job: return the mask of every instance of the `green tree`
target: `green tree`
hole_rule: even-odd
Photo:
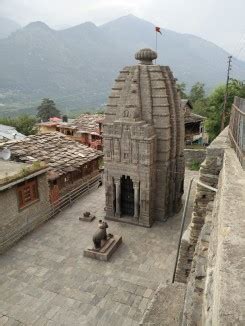
[[[189,98],[192,103],[196,103],[194,102],[199,101],[205,99],[205,90],[204,86],[206,86],[202,83],[198,82],[192,86],[190,91]]]
[[[180,93],[180,95],[181,99],[185,99],[188,98],[186,91],[186,84],[182,82],[183,83],[177,83],[177,88]]]
[[[208,133],[211,141],[220,133],[221,125],[221,116],[222,114],[224,101],[225,85],[220,85],[212,92],[208,98],[207,111],[207,115],[208,117],[206,123],[206,129]],[[225,126],[227,126],[229,122],[231,108],[234,100],[234,96],[245,97],[245,84],[242,82],[231,78],[228,88],[228,95],[226,109]]]
[[[27,115],[22,115],[24,116],[20,116],[17,120],[16,118],[16,130],[21,133],[27,136],[36,133],[35,126],[36,122],[37,122],[35,117],[31,117]]]
[[[38,111],[37,116],[39,118],[44,122],[49,121],[50,118],[53,117],[60,117],[60,111],[57,109],[54,101],[48,98],[44,98],[40,106],[38,106],[37,111]]]
[[[25,115],[22,116],[14,118],[1,118],[0,120],[0,124],[11,126],[16,128],[17,131],[27,136],[33,134],[35,134],[35,129],[34,127],[36,123],[36,118]]]
[[[197,83],[193,85],[190,91],[190,93],[188,97],[191,102],[193,106],[193,111],[198,114],[205,116],[207,116],[207,109],[206,111],[207,104],[207,100],[205,92],[205,86],[203,83],[197,82]]]
[[[207,106],[208,98],[204,98],[202,99],[195,101],[197,102],[192,103],[193,107],[193,112],[202,116],[207,117]]]

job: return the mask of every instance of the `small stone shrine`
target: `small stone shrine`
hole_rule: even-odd
[[[104,141],[105,182],[106,192],[106,219],[115,220],[150,227],[155,220],[163,221],[178,211],[181,207],[181,198],[183,193],[184,175],[184,120],[179,93],[176,86],[176,81],[169,67],[153,64],[153,60],[157,58],[157,53],[149,49],[143,49],[136,53],[135,58],[140,61],[138,65],[124,67],[115,81],[108,103],[105,116],[103,133]]]
[[[95,215],[93,215],[89,212],[85,211],[87,212],[84,212],[82,216],[79,217],[79,219],[80,221],[91,222],[95,219]]]

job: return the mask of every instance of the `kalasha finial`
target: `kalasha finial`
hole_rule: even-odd
[[[147,65],[152,65],[152,61],[156,59],[157,57],[157,53],[151,49],[149,48],[145,48],[140,50],[135,54],[135,59],[138,60],[140,60],[140,64]]]

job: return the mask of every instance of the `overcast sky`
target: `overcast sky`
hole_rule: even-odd
[[[0,16],[8,17],[24,25],[32,21],[42,20],[52,27],[72,25],[78,24],[87,21],[91,21],[98,25],[130,13],[165,28],[184,33],[189,33],[200,36],[217,44],[234,54],[240,58],[245,59],[245,21],[244,17],[245,9],[245,0],[138,0],[0,0]]]

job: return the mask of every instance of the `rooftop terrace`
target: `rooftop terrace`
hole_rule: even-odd
[[[9,161],[4,161],[0,159],[0,182],[7,177],[14,177],[19,174],[22,170],[24,168],[28,165],[24,163],[20,163]]]

